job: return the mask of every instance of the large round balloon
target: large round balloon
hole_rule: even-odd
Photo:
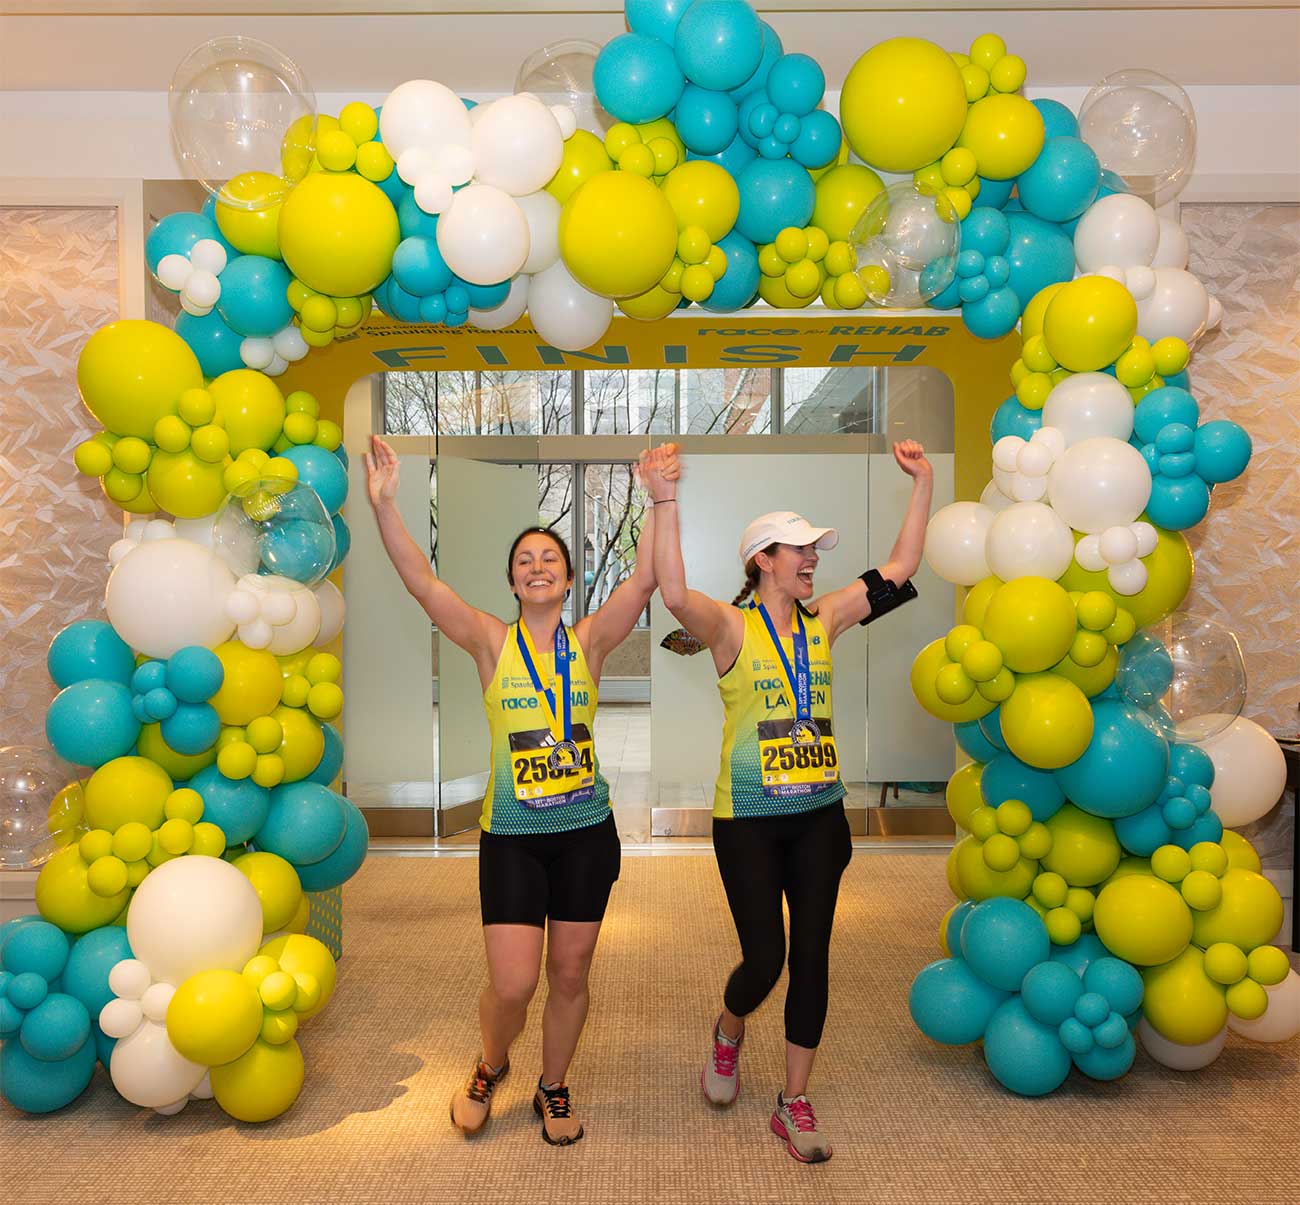
[[[956,502],[942,508],[931,518],[926,530],[924,552],[927,565],[944,580],[959,585],[972,586],[990,574],[984,547],[995,515],[988,507],[972,502]]]
[[[1168,744],[1163,734],[1146,713],[1124,699],[1097,699],[1092,704],[1093,734],[1088,746],[1074,762],[1057,770],[1056,777],[1068,798],[1083,810],[1111,819],[1135,814],[1153,803],[1165,785],[1169,761]]]
[[[1210,788],[1212,809],[1227,827],[1241,827],[1263,817],[1280,801],[1286,780],[1286,763],[1281,748],[1274,737],[1254,721],[1238,716],[1219,732],[1201,741],[1200,746],[1209,756],[1214,765],[1214,780]]]
[[[1006,993],[988,984],[971,970],[963,958],[948,958],[930,964],[915,977],[909,993],[909,1009],[914,1022],[927,1037],[946,1045],[962,1045],[981,1039],[992,1014],[1007,997]]]
[[[1054,1029],[1034,1020],[1018,997],[1013,997],[1000,1006],[989,1022],[984,1038],[984,1055],[991,1072],[1003,1086],[1021,1095],[1032,1097],[1048,1094],[1060,1086],[1069,1074],[1072,1059]]]
[[[401,238],[396,211],[382,190],[358,174],[319,172],[310,174],[295,187],[281,207],[278,232],[282,257],[292,272],[311,289],[335,297],[353,297],[373,291],[390,272],[393,254]]]
[[[183,391],[203,387],[203,373],[193,351],[175,332],[159,324],[142,320],[124,319],[101,328],[88,339],[77,361],[77,381],[83,404],[106,429],[114,434],[152,441],[157,420],[177,413],[177,403]]]
[[[632,297],[645,292],[660,281],[676,255],[677,222],[663,193],[651,182],[630,172],[605,172],[591,177],[565,202],[560,219],[559,235],[564,264],[575,279],[591,292],[610,298]]]
[[[1061,286],[1048,303],[1043,318],[1043,333],[1049,351],[1059,364],[1073,372],[1097,371],[1111,364],[1129,347],[1138,325],[1137,304],[1125,286],[1107,277],[1087,275]]]
[[[1052,507],[1072,529],[1087,533],[1101,533],[1112,527],[1127,525],[1138,518],[1151,495],[1151,473],[1141,453],[1130,444],[1119,439],[1103,436],[1085,439],[1072,445],[1053,466],[1049,478],[1048,492]]]

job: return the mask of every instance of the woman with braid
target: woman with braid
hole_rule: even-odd
[[[769,1124],[795,1159],[810,1164],[831,1158],[832,1146],[820,1129],[806,1090],[827,1012],[829,947],[840,878],[852,854],[831,714],[832,645],[845,632],[884,614],[916,594],[908,579],[919,566],[932,495],[932,470],[919,442],[894,443],[894,458],[913,483],[910,505],[889,560],[848,585],[813,600],[818,551],[833,548],[839,540],[835,529],[815,527],[791,511],[762,515],[746,528],[738,547],[745,585],[729,605],[689,589],[685,581],[676,498],[678,467],[671,444],[642,457],[642,480],[655,502],[655,573],[668,610],[712,652],[725,714],[721,763],[714,798],[713,843],[741,948],[741,961],[727,981],[701,1081],[706,1098],[718,1107],[733,1104],[739,1092],[738,1063],[747,1017],[771,992],[786,960],[782,897],[790,914],[789,983],[785,1005],[786,1077]],[[786,689],[768,689],[776,677]]]

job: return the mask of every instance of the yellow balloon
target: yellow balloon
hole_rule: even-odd
[[[267,651],[250,649],[238,641],[229,641],[213,650],[224,668],[223,684],[210,701],[223,725],[244,726],[257,717],[271,714],[279,705],[283,689],[283,679],[277,658]]]
[[[148,491],[158,508],[180,518],[192,519],[215,513],[227,495],[223,479],[224,464],[205,463],[188,448],[177,453],[154,450],[147,476]]]
[[[133,436],[152,442],[154,427],[161,418],[177,414],[177,399],[186,389],[202,387],[203,375],[194,351],[172,330],[153,322],[129,319],[111,323],[95,332],[86,343],[77,361],[77,381],[81,399],[89,411],[108,431],[121,436]]]
[[[977,762],[970,762],[958,769],[948,782],[945,797],[948,810],[957,826],[963,829],[970,829],[970,816],[981,807],[985,806],[980,787],[984,764]]]
[[[272,1046],[259,1037],[246,1052],[234,1061],[211,1068],[210,1081],[217,1104],[229,1115],[244,1122],[263,1122],[280,1115],[294,1103],[302,1087],[305,1071],[301,1049],[295,1040]]]
[[[257,208],[249,209],[218,203],[215,208],[215,218],[222,235],[240,252],[275,259],[281,258],[278,230],[282,202],[287,186],[283,179],[265,172],[247,172],[233,178],[223,188],[223,193],[235,200],[262,202]]]
[[[956,874],[964,896],[978,900],[999,897],[1023,899],[1030,893],[1034,879],[1040,869],[1037,862],[1021,858],[1007,871],[995,871],[988,866],[984,858],[983,842],[970,835],[958,843],[956,859]]]
[[[1227,854],[1229,866],[1259,873],[1262,865],[1258,854],[1248,840],[1238,833],[1230,829],[1225,829],[1219,843]]]
[[[1117,360],[1129,347],[1137,330],[1137,303],[1125,286],[1107,277],[1088,275],[1067,283],[1051,300],[1044,315],[1042,332],[1049,351],[1057,363],[1073,372],[1097,371]]]
[[[263,934],[270,933],[286,928],[299,910],[303,897],[300,880],[294,867],[282,857],[264,850],[241,855],[232,863],[250,882],[258,896],[263,911]]]
[[[286,416],[285,398],[273,381],[263,373],[250,369],[234,369],[215,378],[208,386],[219,419],[230,439],[230,451],[234,457],[250,449],[270,450],[280,435]]]
[[[798,296],[790,291],[783,276],[769,277],[761,274],[759,281],[759,294],[769,305],[779,309],[794,309],[805,308],[818,298],[822,286],[828,277],[823,263],[819,262],[815,264],[817,274],[817,289],[804,296]]]
[[[562,206],[559,228],[559,244],[566,265],[577,281],[594,293],[615,299],[639,296],[656,286],[675,258],[678,230],[675,215],[663,193],[652,182],[626,171],[599,173],[580,186]]]
[[[545,189],[562,204],[576,191],[579,186],[596,174],[613,170],[613,163],[604,148],[602,140],[589,131],[578,129],[564,144],[563,158],[560,167]]]
[[[1193,924],[1191,911],[1176,888],[1151,875],[1132,874],[1108,883],[1097,897],[1093,919],[1097,935],[1111,952],[1124,960],[1140,966],[1156,966],[1170,961],[1183,951],[1192,937]]]
[[[354,297],[372,292],[390,272],[393,254],[401,238],[397,214],[390,200],[378,186],[356,174],[311,173],[292,190],[283,205],[279,223],[279,236],[283,260],[298,279],[317,292],[336,297]]]
[[[102,896],[93,891],[88,882],[89,867],[76,844],[70,844],[58,851],[40,870],[35,886],[35,902],[41,917],[69,933],[84,933],[111,923],[124,911],[131,895],[129,887],[109,896]]]
[[[731,231],[739,212],[740,198],[735,180],[726,169],[713,162],[697,160],[683,163],[665,177],[662,186],[663,195],[672,209],[680,228],[698,226],[703,228],[715,244]]]
[[[998,647],[1008,668],[1017,673],[1035,673],[1048,669],[1067,654],[1076,635],[1077,623],[1075,608],[1067,592],[1054,582],[1042,577],[1026,576],[1010,581],[994,592],[989,599],[982,623],[984,638]]]
[[[991,575],[980,581],[970,588],[963,603],[962,614],[962,621],[975,627],[982,629],[989,602],[998,589],[1004,585],[1003,580]]]
[[[635,297],[623,298],[617,303],[620,310],[628,316],[641,321],[656,321],[677,309],[681,299],[680,294],[671,293],[657,284],[646,292]]]
[[[1108,687],[1114,679],[1117,671],[1119,656],[1118,650],[1112,646],[1108,646],[1106,653],[1097,665],[1090,667],[1082,667],[1067,656],[1052,667],[1052,671],[1074,683],[1089,698],[1095,697]]]
[[[1199,946],[1206,947],[1218,942],[1228,942],[1248,952],[1271,941],[1281,928],[1284,912],[1283,902],[1277,888],[1259,873],[1231,865],[1221,879],[1222,897],[1217,907],[1194,915],[1194,939]]]
[[[94,772],[85,787],[85,817],[90,827],[114,831],[123,824],[137,820],[151,830],[162,825],[166,800],[173,790],[173,781],[164,770],[145,757],[125,756],[110,760]]]
[[[1082,591],[1101,590],[1107,593],[1122,607],[1129,611],[1138,626],[1149,626],[1179,607],[1189,592],[1194,573],[1194,561],[1190,547],[1183,533],[1157,527],[1157,546],[1150,555],[1141,559],[1148,572],[1147,584],[1136,595],[1121,595],[1110,588],[1106,571],[1090,572],[1081,568],[1074,559],[1059,581],[1065,589]],[[1082,537],[1081,533],[1075,533],[1076,544]]]
[[[178,987],[167,1008],[166,1027],[171,1043],[184,1058],[210,1067],[228,1063],[239,1058],[252,1046],[261,1029],[263,1009],[256,989],[239,973],[231,970],[206,970],[191,976]]]
[[[304,934],[310,915],[310,900],[307,893],[302,893],[297,909],[284,928],[289,934]]]
[[[195,755],[183,755],[171,748],[162,737],[160,724],[146,724],[142,729],[137,744],[139,754],[160,766],[174,781],[187,782],[201,770],[215,762],[217,754],[215,746],[205,752]]]
[[[875,171],[861,164],[844,163],[832,167],[817,179],[815,187],[815,204],[810,224],[823,230],[831,242],[848,240],[853,229],[872,201],[885,187]]]
[[[309,714],[301,710],[280,706],[270,714],[281,723],[283,730],[283,742],[277,752],[284,762],[284,782],[299,781],[312,773],[320,762],[324,749],[324,739],[321,724]]]
[[[1042,334],[1044,316],[1049,304],[1061,290],[1065,288],[1067,282],[1059,282],[1046,286],[1035,295],[1024,309],[1021,320],[1021,339],[1026,342],[1035,336]]]
[[[258,953],[274,958],[281,969],[295,976],[303,973],[313,976],[319,986],[320,998],[313,1006],[299,1015],[304,1021],[318,1013],[329,1001],[335,988],[337,976],[336,962],[329,951],[319,940],[302,934],[291,934],[268,941]]]
[[[1190,1046],[1207,1042],[1221,1031],[1227,1020],[1228,1011],[1224,989],[1209,978],[1204,969],[1204,953],[1192,944],[1171,961],[1142,971],[1144,985],[1143,1015],[1156,1031],[1171,1041]]]
[[[957,144],[973,152],[977,160],[979,174],[987,179],[1004,180],[1020,175],[1031,166],[1042,150],[1045,138],[1045,128],[1041,113],[1030,101],[1017,94],[994,94],[979,100],[971,106]]]
[[[840,114],[844,133],[854,153],[871,167],[906,174],[936,161],[956,142],[967,116],[967,97],[960,71],[947,52],[928,40],[900,36],[876,44],[858,59],[844,81],[840,101]]]
[[[943,636],[924,647],[913,662],[910,678],[911,688],[921,706],[931,714],[949,723],[959,723],[977,719],[991,712],[998,705],[976,692],[966,702],[954,705],[944,703],[936,694],[935,681],[937,673],[948,660]]]
[[[1059,874],[1073,887],[1090,887],[1111,878],[1120,864],[1121,848],[1110,821],[1084,812],[1068,802],[1044,823],[1053,837],[1051,850],[1041,861],[1042,869]]]
[[[1082,755],[1092,737],[1093,727],[1092,709],[1082,691],[1071,681],[1050,672],[1020,676],[1011,695],[1002,706],[1000,716],[1003,736],[1011,752],[1028,764],[1040,769],[1055,769],[1069,764]]]

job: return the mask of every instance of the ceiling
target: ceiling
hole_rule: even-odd
[[[517,64],[539,47],[561,39],[582,38],[603,42],[624,30],[621,3],[609,0],[379,0],[369,5],[350,0],[216,0],[200,5],[168,0],[0,0],[0,89],[11,91],[164,91],[175,66],[191,48],[213,37],[237,33],[258,37],[279,47],[302,65],[318,93],[383,93],[405,79],[433,77],[467,94],[508,91]],[[834,90],[863,49],[888,37],[905,34],[927,37],[951,48],[963,48],[978,34],[994,29],[1028,62],[1032,86],[1090,85],[1109,72],[1128,66],[1148,66],[1187,85],[1300,84],[1300,5],[1282,0],[1092,0],[995,0],[982,6],[955,0],[758,0],[754,7],[779,31],[787,49],[809,53],[821,63]]]

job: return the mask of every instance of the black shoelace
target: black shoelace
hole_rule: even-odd
[[[544,1097],[547,1114],[556,1119],[571,1117],[571,1109],[567,1085],[561,1084],[553,1088],[549,1088],[544,1085],[539,1084],[539,1090]]]
[[[488,1077],[483,1075],[480,1067],[471,1078],[467,1086],[467,1096],[479,1103],[487,1103],[495,1087],[498,1076]]]

